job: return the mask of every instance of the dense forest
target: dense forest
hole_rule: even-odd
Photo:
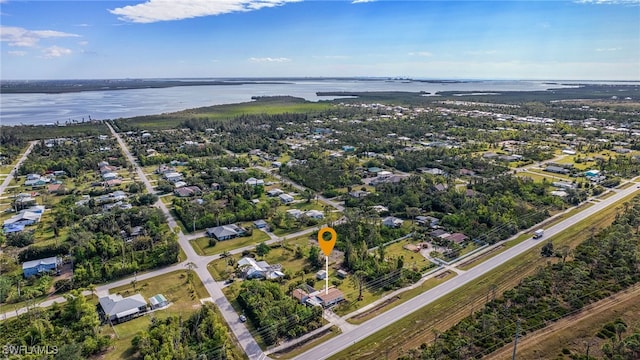
[[[588,304],[612,295],[640,282],[640,200],[636,198],[632,203],[625,204],[626,211],[617,217],[612,225],[588,239],[570,252],[556,251],[558,260],[538,270],[536,274],[524,279],[517,287],[504,293],[502,298],[494,299],[472,315],[464,319],[454,327],[438,336],[433,344],[423,346],[421,351],[413,352],[405,358],[434,359],[468,359],[481,357],[511,342],[518,326],[522,336],[541,328],[562,317],[578,311]],[[640,352],[640,343],[636,334],[613,344],[604,344],[603,350],[612,359],[637,359]]]
[[[78,291],[72,291],[65,296],[66,301],[63,305],[55,304],[50,309],[44,310],[37,307],[31,308],[28,312],[17,317],[0,322],[0,334],[2,334],[3,350],[8,359],[49,359],[82,360],[106,351],[113,341],[106,335],[101,335],[100,320],[95,307]],[[36,349],[44,352],[45,357],[35,351],[30,354],[26,354],[24,349],[20,350],[20,346],[26,346],[26,349]],[[12,357],[14,351],[17,357]]]
[[[205,304],[196,312],[192,314],[186,319],[176,316],[172,316],[165,319],[159,319],[153,316],[149,328],[138,333],[132,340],[133,351],[135,359],[154,360],[174,359],[187,360],[205,359],[212,360],[226,360],[241,359],[243,358],[232,350],[236,347],[232,344],[232,339],[223,319],[217,314],[212,304]]]

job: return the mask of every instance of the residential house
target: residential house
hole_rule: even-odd
[[[293,289],[292,296],[296,299],[301,303],[305,303],[309,297],[309,294],[305,291],[299,288]]]
[[[322,211],[312,209],[306,212],[305,215],[306,216],[313,219],[323,219],[324,217],[324,215]]]
[[[199,187],[195,186],[187,186],[175,189],[174,194],[179,197],[187,197],[199,195],[203,194]]]
[[[545,171],[553,173],[563,174],[567,174],[571,171],[570,170],[563,167],[556,166],[552,165],[548,165],[544,170]]]
[[[388,216],[383,219],[382,222],[383,225],[388,227],[397,228],[403,225],[403,220],[392,216]]]
[[[118,178],[118,174],[113,172],[106,172],[101,175],[103,180],[106,181],[113,180]]]
[[[323,289],[319,290],[309,296],[313,296],[318,299],[320,305],[326,308],[333,306],[344,300],[344,295],[338,288],[332,287],[327,290]]]
[[[122,184],[122,180],[120,179],[112,179],[104,182],[104,186],[108,187],[112,187],[121,185]]]
[[[184,187],[188,185],[188,183],[184,181],[178,181],[174,183],[174,188],[179,188]]]
[[[168,181],[172,183],[175,183],[183,180],[183,177],[181,173],[177,172],[167,172],[163,174],[163,177]]]
[[[139,293],[125,298],[118,294],[112,294],[110,295],[99,298],[100,312],[104,320],[113,323],[118,323],[127,321],[147,311],[147,304],[144,298]]]
[[[353,197],[354,198],[362,198],[368,196],[370,193],[366,191],[358,190],[353,191],[349,192],[349,196]]]
[[[431,231],[429,234],[431,237],[436,238],[441,238],[449,236],[450,234],[444,230],[440,229],[436,229],[438,230]]]
[[[257,261],[250,257],[245,257],[237,261],[238,267],[241,271],[245,279],[277,279],[285,276],[281,269],[281,265],[271,265],[264,261]]]
[[[390,210],[386,207],[381,205],[376,205],[371,207],[373,208],[372,209],[378,213],[388,212]]]
[[[474,171],[463,168],[459,170],[459,174],[462,176],[474,176],[475,174],[475,172]]]
[[[58,257],[50,257],[25,262],[22,264],[23,272],[23,276],[26,278],[44,273],[53,272],[57,271],[62,265],[62,260]]]
[[[447,184],[439,183],[435,185],[435,189],[440,192],[444,191],[448,189],[448,185]]]
[[[285,193],[284,192],[284,191],[278,188],[275,188],[268,191],[267,190],[267,195],[271,197],[275,197],[280,195]]]
[[[289,204],[293,202],[294,201],[294,197],[288,194],[281,194],[278,196],[282,203],[287,204]]]
[[[428,216],[417,216],[416,219],[417,224],[423,226],[428,226],[433,228],[439,224],[439,219],[434,217]]]
[[[290,209],[286,211],[287,215],[292,216],[292,217],[297,219],[301,217],[301,216],[305,213],[298,209]]]
[[[47,189],[48,193],[53,194],[57,194],[64,193],[65,189],[64,184],[60,183],[55,183],[57,184],[50,184]]]
[[[22,210],[17,214],[8,219],[3,222],[3,230],[12,229],[15,233],[15,229],[21,226],[23,227],[35,224],[39,222],[41,218],[43,210],[40,209],[41,206],[33,206],[27,209]],[[44,208],[44,206],[41,207]]]
[[[253,222],[254,226],[258,229],[262,229],[268,231],[269,231],[269,227],[267,222],[265,220],[261,219],[260,219]]]
[[[556,181],[558,182],[553,182],[552,184],[554,187],[566,189],[572,189],[576,188],[576,185],[573,183],[562,181]]]
[[[459,245],[463,243],[469,239],[469,237],[462,233],[453,233],[446,237],[446,241],[447,240],[451,241]]]
[[[420,168],[417,170],[419,170],[423,173],[434,175],[444,175],[445,173],[445,171],[441,169],[437,168]]]
[[[163,308],[163,307],[168,306],[169,303],[165,296],[161,294],[158,294],[148,299],[152,310]]]
[[[228,224],[230,225],[225,225],[211,228],[207,228],[206,232],[207,232],[208,236],[213,237],[220,241],[232,239],[243,235],[246,231],[242,228],[234,224]]]
[[[257,179],[253,177],[251,177],[245,181],[245,185],[246,184],[254,186],[264,186],[264,180],[262,179]]]

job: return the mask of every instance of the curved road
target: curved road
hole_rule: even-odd
[[[300,355],[295,358],[300,360],[313,359],[325,359],[349,347],[359,341],[381,330],[388,325],[418,310],[445,295],[481,277],[504,263],[536,246],[542,241],[587,218],[627,196],[640,191],[638,186],[634,185],[626,189],[619,190],[615,195],[603,200],[567,219],[555,225],[545,229],[544,239],[535,240],[531,238],[489,259],[444,283],[433,288],[378,316],[355,327],[351,330],[343,333]]]

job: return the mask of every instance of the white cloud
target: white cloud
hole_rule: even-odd
[[[430,52],[424,51],[419,51],[417,52],[409,52],[408,55],[413,56],[430,57],[434,55]]]
[[[249,61],[254,62],[276,62],[280,63],[285,62],[289,62],[292,60],[291,59],[283,57],[278,58],[264,57],[260,58],[253,57],[249,58]]]
[[[355,0],[351,2],[353,3],[351,4],[367,3],[373,2],[377,0]]]
[[[8,54],[14,56],[23,56],[27,55],[27,52],[25,51],[20,51],[16,50],[14,51],[8,51]]]
[[[85,46],[89,44],[89,42],[87,41],[79,41],[78,44],[82,46]]]
[[[598,52],[609,52],[618,51],[622,49],[620,48],[598,48],[594,50]]]
[[[10,46],[31,47],[36,46],[41,39],[46,38],[77,37],[81,35],[74,34],[51,30],[29,30],[18,27],[14,27],[0,26],[0,41],[4,42],[8,42]]]
[[[144,3],[117,8],[108,10],[113,14],[118,16],[119,20],[141,23],[151,23],[161,21],[179,20],[198,17],[218,15],[227,13],[238,12],[246,12],[266,8],[280,6],[289,2],[296,2],[301,0],[189,0],[149,0]]]
[[[52,46],[42,50],[44,59],[45,58],[52,58],[59,57],[67,55],[69,55],[73,52],[70,49],[64,48],[57,46]]]

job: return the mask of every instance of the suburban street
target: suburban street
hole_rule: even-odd
[[[238,320],[238,315],[224,295],[219,285],[213,278],[207,268],[207,264],[216,257],[203,257],[197,254],[189,242],[189,238],[184,235],[180,229],[177,235],[179,244],[186,255],[186,261],[169,268],[176,268],[173,270],[183,269],[190,263],[194,265],[193,269],[200,279],[209,293],[212,302],[216,304],[225,320],[238,340],[241,346],[250,359],[263,359],[267,357],[262,351],[244,324]],[[154,193],[153,187],[141,168],[135,160],[124,141],[108,122],[107,125],[130,163],[135,167],[138,178],[144,182],[146,188],[149,193]],[[180,228],[164,203],[159,199],[155,205],[164,213],[170,228],[174,230]],[[161,268],[160,270],[149,272],[147,277],[152,277],[167,272],[171,272]],[[103,291],[115,286],[117,282],[101,287]],[[131,278],[120,280],[125,284],[131,281]]]
[[[360,325],[354,325],[346,322],[354,313],[339,317],[329,311],[325,313],[325,318],[331,322],[328,326],[335,325],[341,327],[342,333],[321,345],[298,356],[297,359],[321,359],[326,358],[352,345],[378,331],[388,325],[468,283],[481,277],[498,266],[518,255],[531,249],[546,239],[583,220],[625,197],[639,190],[637,184],[633,182],[633,186],[623,189],[613,189],[614,195],[606,199],[594,201],[592,206],[555,225],[545,229],[544,239],[529,239],[491,258],[467,271],[457,270],[454,264],[440,268],[455,271],[458,275],[450,280],[413,298],[402,304]],[[111,288],[129,284],[133,279],[140,281],[175,271],[186,271],[190,266],[198,276],[206,288],[210,298],[201,300],[215,303],[245,352],[252,359],[264,359],[272,352],[283,349],[304,340],[305,336],[292,340],[263,352],[244,323],[240,322],[238,315],[222,292],[222,283],[214,280],[206,267],[210,262],[221,258],[222,254],[203,256],[197,254],[189,241],[205,236],[205,232],[201,231],[187,235],[182,232],[166,205],[159,200],[155,205],[163,212],[171,229],[177,232],[178,241],[186,256],[186,260],[171,266],[143,273],[96,287],[95,291],[98,296],[107,295]],[[108,123],[107,124],[129,162],[135,167],[137,178],[144,183],[148,193],[154,193],[153,186],[129,150],[125,142]],[[10,318],[26,312],[33,307],[49,307],[55,302],[61,303],[65,301],[64,297],[60,296],[39,303],[0,314],[0,319]],[[270,173],[284,183],[291,184],[296,190],[305,191],[304,187],[281,177],[270,169],[258,167],[262,171]],[[287,235],[288,239],[310,234],[319,229],[320,225]],[[230,250],[230,255],[253,249],[256,245],[249,245],[244,247]],[[344,206],[319,196],[320,200],[342,211]],[[271,244],[282,241],[282,237],[267,232],[270,238],[266,243]],[[0,196],[13,177],[14,169],[0,187]],[[17,166],[24,161],[35,144],[33,141],[20,159]],[[384,297],[369,305],[374,306],[388,298]],[[320,330],[306,334],[311,337]],[[90,295],[90,291],[84,291],[85,295]],[[503,242],[514,239],[517,235]],[[336,221],[344,221],[344,217]],[[416,286],[427,278],[423,278]],[[365,311],[367,307],[357,312]]]
[[[37,141],[31,141],[29,146],[26,151],[25,151],[9,174],[0,185],[0,195],[4,194],[5,191],[13,179],[15,175],[16,169],[20,167],[21,165],[26,159],[31,152]]]
[[[347,331],[296,357],[295,359],[325,359],[345,349],[363,339],[381,330],[388,325],[414,312],[447,294],[477,279],[518,255],[524,253],[552,236],[600,211],[627,196],[640,191],[634,182],[634,185],[626,189],[620,190],[614,195],[597,203],[592,206],[557,224],[545,229],[545,236],[541,239],[528,239],[513,247],[485,261],[469,270],[434,288],[425,292],[386,312]]]

